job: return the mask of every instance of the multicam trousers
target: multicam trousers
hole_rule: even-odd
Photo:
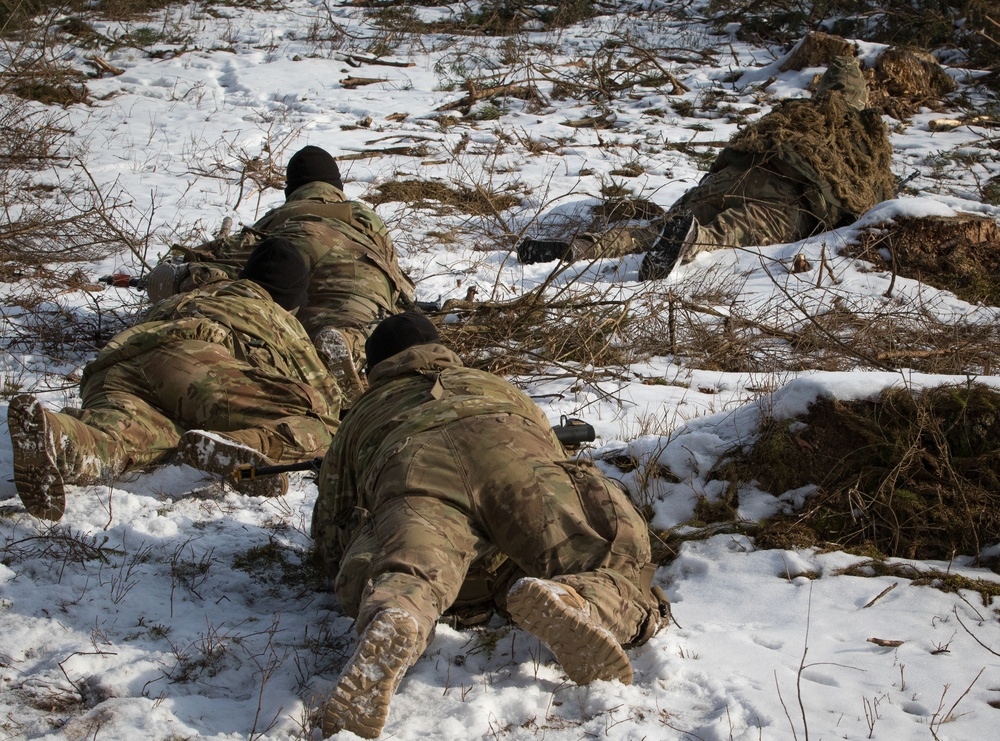
[[[342,605],[363,627],[379,610],[398,606],[417,618],[425,635],[457,598],[470,569],[501,553],[507,557],[507,567],[493,585],[493,600],[501,610],[509,586],[520,576],[551,578],[572,586],[591,604],[596,618],[625,646],[645,640],[658,608],[648,589],[640,588],[641,572],[651,559],[646,522],[615,483],[584,463],[541,457],[535,451],[551,449],[549,434],[521,417],[503,414],[471,417],[413,436],[385,462],[370,485],[366,512],[344,556],[335,586]]]
[[[175,450],[181,434],[190,428],[225,432],[257,428],[280,443],[281,454],[277,462],[295,462],[324,454],[333,437],[316,411],[328,406],[315,390],[299,381],[270,374],[235,358],[221,345],[192,339],[162,345],[131,359],[110,366],[88,379],[83,389],[83,408],[62,410],[75,419],[121,445],[129,460],[129,468],[160,462]]]

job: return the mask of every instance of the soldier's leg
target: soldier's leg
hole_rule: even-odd
[[[378,611],[392,607],[403,609],[416,618],[424,635],[429,635],[434,624],[441,615],[454,601],[464,581],[467,571],[481,545],[480,539],[467,515],[449,503],[435,498],[423,496],[398,496],[380,503],[371,515],[372,535],[376,547],[369,567],[368,585],[363,594],[357,617],[362,626]]]
[[[760,246],[796,241],[809,235],[818,221],[802,207],[804,196],[803,185],[795,180],[761,166],[741,171],[736,168],[726,168],[725,178],[713,183],[709,189],[712,193],[712,208],[720,204],[716,197],[721,195],[721,206],[715,213],[700,213],[692,208],[698,223],[696,232],[689,241],[685,256],[690,259],[699,252],[728,247]]]
[[[344,405],[347,409],[367,387],[359,372],[365,357],[363,348],[365,336],[361,329],[327,326],[317,332],[313,339],[318,354],[326,367],[335,378],[344,396]]]
[[[346,729],[365,738],[377,738],[386,722],[390,700],[406,671],[423,654],[437,620],[458,594],[478,541],[468,517],[448,503],[425,496],[401,497],[382,500],[371,515],[370,526],[363,535],[373,541],[362,549],[370,558],[345,560],[337,581],[337,593],[350,613],[355,606],[354,585],[367,580],[357,608],[358,646],[324,705],[323,733],[330,734]],[[344,574],[347,568],[357,568],[364,573]]]
[[[642,575],[650,559],[646,523],[613,483],[589,471],[569,469],[572,473],[552,471],[541,474],[538,482],[545,492],[533,513],[547,523],[545,534],[526,539],[514,535],[508,545],[498,544],[508,552],[517,553],[518,564],[525,572],[547,578],[525,578],[515,583],[506,596],[506,609],[517,624],[537,636],[553,651],[569,678],[581,685],[596,679],[617,679],[626,684],[632,681],[632,668],[624,647],[643,644],[661,627],[659,606]]]
[[[549,240],[525,239],[518,245],[517,254],[520,262],[526,264],[552,261],[557,259],[567,262],[574,262],[619,257],[648,249],[648,245],[655,241],[655,234],[651,235],[648,227],[630,227],[620,224],[601,232],[589,232],[580,234],[570,240]]]
[[[659,606],[644,579],[644,571],[651,559],[647,526],[643,518],[614,483],[592,472],[578,469],[569,474],[562,466],[539,464],[534,472],[547,495],[524,505],[547,524],[545,531],[526,538],[516,533],[518,515],[504,538],[514,542],[497,544],[506,552],[518,554],[513,557],[526,574],[555,580],[570,586],[591,605],[592,615],[623,645],[639,645],[655,633],[658,622]]]
[[[128,460],[128,468],[137,468],[161,462],[174,452],[178,439],[184,428],[165,414],[155,403],[155,394],[147,382],[149,376],[143,363],[130,360],[116,365],[87,380],[82,392],[82,408],[62,410],[89,427],[99,429],[120,443]]]
[[[365,367],[364,342],[376,324],[394,311],[395,293],[391,281],[383,270],[366,258],[347,258],[335,249],[317,264],[310,275],[309,304],[299,311],[298,317],[312,339],[327,326],[349,331],[344,335],[352,351],[356,368],[360,374]]]
[[[308,460],[324,454],[332,439],[328,424],[315,411],[326,407],[326,403],[315,390],[300,382],[262,373],[248,364],[233,358],[223,346],[204,342],[189,341],[168,345],[140,357],[154,394],[157,407],[184,430],[198,429],[224,433],[251,431],[252,439],[261,439],[260,452],[280,463]]]
[[[7,417],[14,451],[15,479],[19,494],[30,512],[49,519],[59,519],[63,514],[65,503],[64,484],[90,484],[104,481],[127,470],[161,460],[169,453],[177,438],[176,427],[134,393],[141,393],[141,382],[129,377],[130,365],[123,363],[89,379],[84,388],[82,409],[68,408],[59,413],[47,411],[35,398],[26,395],[12,400]]]
[[[286,494],[288,486],[288,477],[285,473],[257,476],[255,469],[275,465],[275,461],[260,451],[269,447],[270,440],[261,430],[244,430],[225,433],[216,433],[204,430],[190,430],[181,435],[177,445],[177,461],[203,471],[219,475],[239,492],[248,496],[277,497]],[[250,468],[242,475],[237,476],[237,469]]]
[[[594,615],[623,644],[634,644],[645,633],[652,613],[657,612],[656,600],[643,588],[642,569],[651,561],[647,524],[616,483],[600,475],[592,465],[556,460],[560,455],[549,439],[549,431],[518,417],[497,414],[497,418],[476,418],[447,427],[450,443],[458,451],[455,458],[468,462],[461,475],[475,495],[473,508],[485,536],[527,576],[549,578],[572,575],[594,607]],[[433,486],[433,477],[442,465],[427,465],[424,478],[418,470],[409,474],[410,485]],[[481,447],[486,439],[491,442],[488,453]]]
[[[553,651],[573,681],[586,682],[596,678],[630,681],[631,667],[621,646],[640,642],[655,631],[655,600],[640,588],[642,569],[649,560],[649,543],[644,521],[612,482],[582,473],[565,463],[554,462],[562,455],[551,439],[551,433],[535,422],[511,415],[496,415],[454,422],[438,433],[448,444],[435,446],[437,451],[451,451],[451,470],[459,475],[453,488],[470,492],[471,499],[461,510],[472,512],[485,540],[507,555],[521,574],[536,578],[510,590],[506,608],[516,622],[542,639]],[[452,496],[437,483],[446,462],[424,454],[405,474],[409,489],[431,492],[443,498]],[[572,585],[551,581],[572,574],[585,593],[577,593]]]
[[[59,520],[65,511],[65,484],[87,485],[111,478],[124,470],[127,460],[122,447],[118,442],[98,429],[85,425],[69,415],[47,411],[38,400],[28,394],[12,398],[8,411],[8,426],[12,443],[14,479],[17,492],[30,514],[49,520]]]
[[[815,222],[808,213],[799,208],[796,201],[764,200],[754,200],[746,199],[738,206],[726,209],[707,224],[697,224],[686,243],[680,258],[682,262],[688,262],[701,252],[730,247],[763,246],[798,241],[809,234]]]

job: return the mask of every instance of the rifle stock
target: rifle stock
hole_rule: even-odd
[[[236,482],[251,480],[261,476],[275,475],[288,472],[305,471],[319,471],[323,461],[323,457],[317,457],[307,461],[290,464],[256,467],[248,464],[240,466],[233,470],[231,475]],[[593,442],[596,438],[596,433],[592,425],[576,418],[571,418],[563,416],[559,425],[552,427],[553,431],[561,444],[568,448],[574,448],[585,442]]]

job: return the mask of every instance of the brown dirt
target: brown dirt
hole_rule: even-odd
[[[877,270],[895,271],[897,275],[917,280],[937,288],[950,291],[965,301],[1000,307],[1000,227],[990,218],[968,214],[953,218],[931,217],[897,219],[892,223],[878,224],[862,233],[859,243],[845,248],[844,254],[873,263]]]

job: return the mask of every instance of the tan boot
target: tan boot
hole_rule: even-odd
[[[191,430],[181,435],[177,449],[178,460],[183,463],[203,471],[223,476],[239,493],[251,496],[274,497],[285,495],[288,487],[288,476],[283,473],[237,480],[233,475],[240,466],[251,466],[255,468],[274,465],[274,461],[258,449],[265,446],[264,437],[259,431],[253,430],[220,433],[201,430]]]
[[[8,423],[13,449],[13,463],[15,484],[18,494],[29,513],[37,517],[55,521],[61,518],[65,509],[64,476],[58,465],[54,439],[41,403],[32,396],[20,395],[10,401],[8,413]]]
[[[104,433],[68,415],[50,412],[32,395],[20,395],[11,400],[8,412],[8,425],[13,448],[15,485],[21,499],[30,514],[44,519],[59,520],[65,511],[65,484],[85,485],[105,481],[125,469],[127,461],[121,445]]]
[[[630,685],[633,675],[630,659],[611,633],[591,617],[590,605],[572,587],[549,580],[527,577],[517,581],[507,594],[507,609],[512,619],[518,626],[539,638],[553,653],[565,672],[574,683],[584,685],[594,680],[617,680]]]
[[[379,736],[386,721],[390,701],[406,671],[418,659],[424,644],[417,621],[404,610],[393,608],[379,611],[362,632],[355,652],[345,668],[334,690],[324,704],[322,730],[324,738],[345,729],[363,738],[373,739]]]
[[[323,363],[335,378],[344,398],[344,407],[348,408],[365,390],[366,386],[359,375],[349,343],[340,331],[330,326],[320,331],[314,339],[314,345]]]

